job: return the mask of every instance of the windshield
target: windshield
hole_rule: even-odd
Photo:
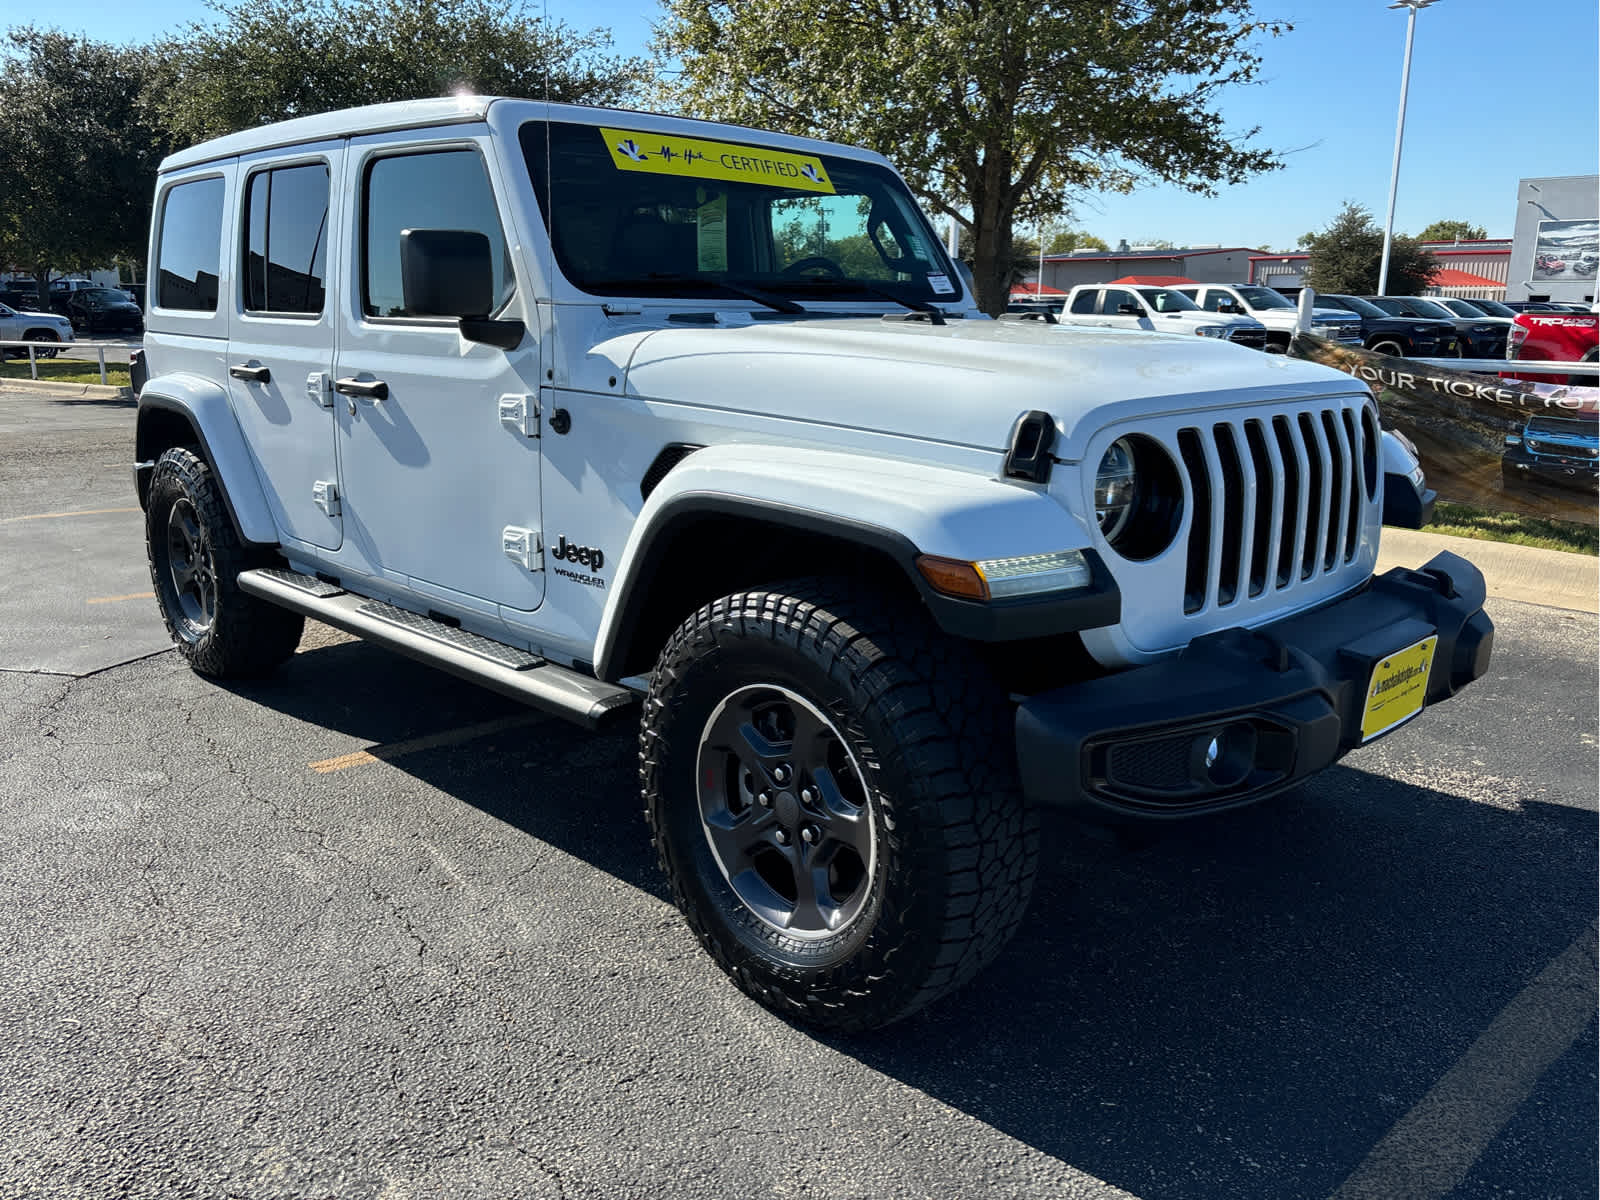
[[[82,289],[78,294],[80,298],[95,302],[124,302],[129,298],[119,291],[108,289]]]
[[[688,297],[742,296],[793,311],[795,300],[887,299],[916,306],[956,301],[962,288],[948,258],[903,183],[883,166],[829,155],[809,155],[685,136],[641,133],[573,123],[529,121],[521,127],[521,142],[560,268],[573,285],[593,294]]]
[[[1296,306],[1280,293],[1269,288],[1258,286],[1241,286],[1234,289],[1251,309],[1292,309]]]
[[[1439,304],[1432,301],[1410,296],[1402,302],[1404,309],[1415,315],[1435,319],[1453,319],[1455,315]]]
[[[1491,316],[1514,317],[1518,314],[1514,310],[1499,302],[1487,299],[1474,299],[1469,303]]]
[[[1444,299],[1437,302],[1458,316],[1469,318],[1476,318],[1486,315],[1484,311],[1476,305],[1460,299]]]
[[[1383,311],[1372,304],[1358,297],[1348,296],[1331,296],[1317,295],[1316,304],[1343,308],[1366,317],[1382,317],[1386,315]]]
[[[1200,311],[1200,307],[1185,295],[1168,289],[1158,288],[1139,288],[1139,292],[1153,309],[1159,313],[1165,313],[1179,311]]]

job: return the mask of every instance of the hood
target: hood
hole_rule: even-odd
[[[896,318],[757,322],[746,325],[684,327],[618,335],[632,346],[595,346],[595,353],[614,358],[627,351],[624,387],[632,395],[790,419],[843,431],[862,430],[1003,452],[1018,415],[1036,409],[1052,414],[1060,432],[1056,456],[1075,460],[1096,429],[1146,413],[1217,409],[1293,396],[1326,396],[1361,389],[1349,376],[1324,366],[1195,336],[1017,321],[953,320],[942,326]]]
[[[1312,320],[1321,323],[1359,324],[1361,320],[1361,315],[1355,312],[1343,309],[1314,307],[1312,311]]]

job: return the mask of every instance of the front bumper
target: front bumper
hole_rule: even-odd
[[[1014,732],[1023,789],[1036,803],[1073,808],[1106,822],[1168,820],[1242,806],[1281,792],[1331,764],[1362,741],[1362,717],[1375,664],[1430,636],[1438,635],[1425,692],[1427,706],[1441,702],[1486,672],[1492,650],[1494,627],[1482,609],[1486,592],[1482,575],[1470,562],[1444,552],[1417,571],[1397,567],[1352,596],[1254,630],[1235,628],[1197,639],[1172,659],[1030,697],[1019,706]]]

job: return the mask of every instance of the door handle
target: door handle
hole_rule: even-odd
[[[229,367],[229,375],[236,379],[265,384],[270,382],[270,370],[265,366],[255,367],[244,365],[233,365]]]
[[[388,385],[382,381],[364,381],[353,378],[343,378],[335,380],[334,387],[338,393],[351,397],[359,397],[382,401],[388,399]]]

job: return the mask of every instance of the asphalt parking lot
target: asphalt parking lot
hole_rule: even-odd
[[[943,1004],[875,1037],[821,1038],[772,1017],[725,982],[667,902],[639,812],[631,736],[592,737],[398,657],[317,629],[270,682],[225,688],[196,677],[170,652],[152,601],[131,480],[132,404],[0,392],[0,1028],[0,1197],[912,1197],[1578,1198],[1596,1195],[1596,617],[1528,604],[1491,602],[1499,633],[1492,672],[1461,697],[1280,800],[1130,850],[1051,819],[1031,918],[995,968]]]

